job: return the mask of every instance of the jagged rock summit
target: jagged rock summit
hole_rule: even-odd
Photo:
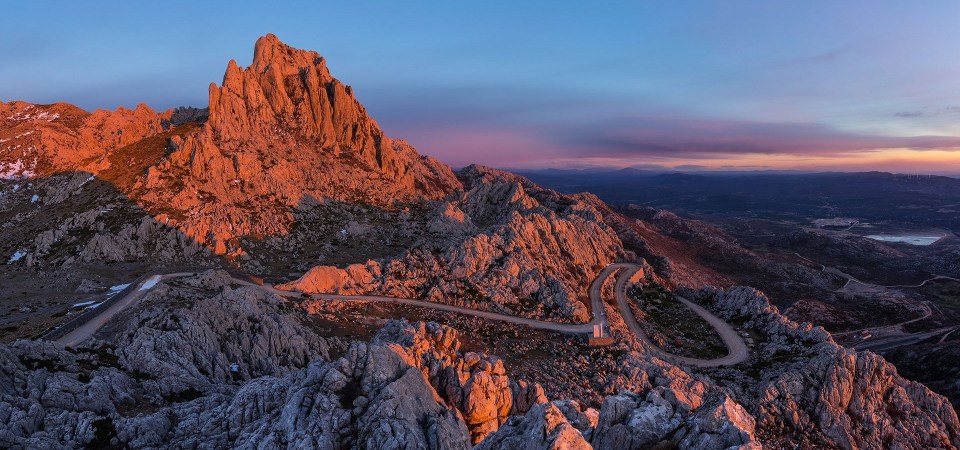
[[[170,142],[176,150],[148,172],[141,197],[149,204],[158,205],[168,202],[166,194],[185,184],[174,197],[175,208],[193,217],[216,217],[215,223],[191,221],[184,227],[190,237],[231,252],[231,239],[249,234],[274,235],[285,234],[292,217],[287,213],[262,214],[278,204],[291,208],[328,199],[364,203],[387,207],[400,203],[442,198],[462,186],[449,168],[432,158],[421,156],[405,141],[389,139],[356,99],[351,88],[332,77],[323,57],[315,52],[292,48],[270,34],[257,40],[252,66],[242,69],[231,59],[220,87],[211,84],[209,98],[209,118],[202,129]]]
[[[210,115],[209,126],[220,141],[255,142],[258,137],[274,135],[281,129],[292,133],[276,136],[280,138],[312,140],[322,148],[352,149],[364,160],[392,170],[395,156],[388,139],[354,96],[352,88],[334,79],[326,65],[326,60],[316,52],[295,49],[281,42],[276,36],[269,34],[256,41],[252,65],[244,70],[233,60],[229,61],[221,87],[211,83],[209,98]]]
[[[388,138],[355,97],[352,88],[334,78],[319,53],[290,47],[271,34],[257,40],[252,66],[243,69],[230,60],[221,85],[210,85],[209,110],[188,108],[157,113],[145,105],[129,110],[87,112],[68,104],[36,105],[23,102],[0,103],[0,179],[28,180],[79,171],[110,183],[158,222],[171,226],[191,240],[234,259],[247,254],[240,239],[250,236],[271,237],[289,235],[297,211],[327,202],[347,202],[391,209],[443,198],[463,186],[448,166],[420,154],[405,141]],[[61,199],[70,193],[62,186],[50,186],[59,192],[46,194]]]
[[[233,59],[228,64],[221,86],[210,85],[208,132],[221,150],[234,151],[282,147],[299,149],[306,154],[309,150],[332,153],[351,159],[398,185],[396,189],[405,193],[413,193],[432,198],[441,196],[458,184],[449,169],[433,160],[419,157],[413,149],[401,141],[395,141],[387,137],[356,98],[351,87],[342,83],[331,75],[324,58],[314,51],[300,50],[286,45],[273,34],[257,39],[252,66],[242,70]],[[429,174],[433,174],[433,179],[424,179]]]

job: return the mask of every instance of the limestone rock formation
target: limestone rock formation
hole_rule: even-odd
[[[753,404],[752,415],[757,418],[757,428],[774,435],[797,436],[823,441],[841,449],[882,448],[894,443],[903,448],[955,448],[960,446],[960,422],[949,401],[921,384],[903,379],[892,365],[876,354],[851,350],[835,344],[831,336],[820,327],[796,323],[782,316],[763,294],[751,288],[736,288],[726,291],[704,290],[701,295],[722,318],[745,321],[745,327],[761,332],[766,337],[758,350],[762,360],[780,359],[783,363],[768,363],[762,369],[755,393],[745,393]]]
[[[532,409],[526,415],[511,418],[498,432],[482,442],[476,449],[481,450],[501,449],[506,450],[537,449],[550,450],[584,450],[593,448],[585,439],[581,432],[572,424],[557,405],[553,403],[543,403]]]
[[[432,210],[428,223],[445,231],[453,227],[459,233],[447,236],[436,244],[415,247],[396,259],[352,265],[345,269],[323,266],[314,267],[298,280],[277,287],[314,293],[338,293],[359,294],[372,292],[410,298],[420,298],[478,308],[506,308],[521,315],[581,322],[589,321],[586,288],[603,267],[622,253],[621,244],[615,233],[604,223],[595,208],[577,199],[543,189],[515,175],[479,166],[471,166],[458,173],[468,191]],[[534,309],[522,305],[531,299]]]
[[[498,358],[470,352],[461,355],[458,333],[454,330],[434,324],[419,324],[415,327],[398,322],[391,322],[381,331],[373,342],[392,342],[401,345],[409,357],[408,363],[422,371],[424,376],[446,402],[460,411],[476,443],[501,426],[511,414],[522,414],[535,405],[545,401],[540,388],[534,385],[512,383],[508,377],[502,361]],[[513,393],[517,392],[520,401],[515,401]]]
[[[239,239],[289,235],[297,208],[331,199],[398,209],[404,204],[437,200],[462,187],[450,168],[429,157],[421,156],[405,141],[388,138],[356,99],[352,89],[332,77],[324,59],[315,52],[293,49],[269,34],[256,42],[253,64],[243,70],[231,60],[221,86],[211,85],[208,109],[182,108],[158,114],[142,104],[132,110],[86,112],[67,104],[35,105],[22,102],[0,103],[0,180],[24,180],[26,185],[58,174],[84,172],[111,184],[128,199],[138,204],[152,219],[219,254],[240,261],[247,255]],[[140,243],[112,232],[100,234],[90,250],[114,260],[143,256],[136,248]],[[54,180],[42,183],[58,191],[73,192]],[[32,262],[47,258],[27,247]],[[44,205],[43,194],[32,202]]]
[[[247,235],[279,235],[288,232],[293,217],[288,210],[312,199],[335,199],[391,207],[398,202],[414,202],[441,198],[460,185],[448,167],[431,158],[420,156],[406,142],[389,139],[356,99],[352,89],[332,77],[324,58],[315,52],[291,48],[271,34],[257,40],[252,66],[243,69],[230,60],[221,86],[210,85],[209,118],[203,128],[171,143],[175,150],[148,171],[139,196],[149,209],[160,210],[172,200],[165,193],[173,194],[174,211],[190,215],[177,226],[192,238],[226,252],[237,250],[236,238]],[[189,189],[176,189],[182,183]]]
[[[108,168],[111,164],[108,157],[110,152],[161,132],[160,116],[142,103],[132,110],[121,107],[114,111],[99,110],[89,113],[69,104],[38,105],[20,101],[8,103],[0,102],[0,179],[27,179],[40,176],[48,176],[59,172],[83,170],[96,171]]]

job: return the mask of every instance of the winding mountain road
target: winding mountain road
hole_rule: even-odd
[[[636,265],[629,265],[616,281],[615,292],[616,300],[621,314],[630,329],[649,349],[662,358],[679,363],[702,367],[715,367],[739,364],[749,358],[749,351],[747,345],[739,335],[731,326],[702,307],[680,296],[675,297],[693,312],[700,316],[712,326],[720,336],[728,350],[728,355],[710,360],[686,357],[669,353],[653,343],[639,325],[628,304],[627,285],[628,281],[640,267]]]
[[[320,299],[381,302],[414,306],[445,311],[528,326],[534,328],[572,334],[591,334],[595,325],[600,325],[603,330],[610,330],[603,304],[602,289],[608,277],[619,271],[615,289],[617,303],[621,314],[631,331],[657,356],[675,362],[701,367],[717,367],[737,364],[746,360],[749,356],[749,351],[745,342],[731,326],[702,307],[682,297],[676,297],[694,313],[705,319],[717,332],[728,349],[728,354],[724,357],[707,360],[676,355],[662,349],[651,341],[641,328],[629,307],[626,291],[628,282],[642,267],[633,263],[613,263],[604,268],[593,281],[589,289],[592,318],[591,322],[586,324],[564,324],[525,318],[455,306],[421,300],[368,295],[308,294],[311,298]],[[298,292],[286,291],[267,286],[260,286],[243,280],[234,280],[242,284],[260,287],[268,292],[287,297],[304,295]]]
[[[572,334],[583,334],[592,332],[592,323],[582,324],[568,324],[545,321],[462,307],[423,300],[373,295],[310,294],[306,294],[311,298],[321,300],[357,301],[407,305],[473,316],[493,320],[528,326],[533,328]],[[234,279],[242,284],[259,287],[268,292],[287,297],[300,297],[305,294],[299,292],[282,290],[267,286],[260,286],[255,284]]]
[[[405,305],[455,313],[520,325],[543,330],[579,335],[592,334],[596,325],[600,325],[604,335],[608,336],[609,325],[603,305],[602,288],[609,277],[619,271],[615,292],[619,309],[630,329],[657,356],[676,362],[701,367],[713,367],[736,364],[747,359],[748,351],[745,343],[731,326],[703,308],[685,299],[678,297],[692,312],[701,316],[716,329],[730,351],[725,357],[708,360],[685,357],[669,353],[655,345],[643,332],[629,308],[626,296],[626,287],[630,279],[642,267],[632,263],[614,263],[605,267],[591,284],[589,291],[591,302],[592,320],[587,324],[568,324],[539,320],[415,299],[373,295],[305,294],[300,292],[283,290],[232,277],[234,283],[258,288],[270,293],[285,297],[301,297],[305,295],[314,299],[385,303]],[[189,272],[144,276],[129,288],[117,294],[121,297],[89,317],[79,317],[73,320],[83,323],[68,323],[63,326],[76,328],[55,340],[65,345],[75,346],[90,338],[104,325],[121,311],[137,302],[160,281],[194,274]]]

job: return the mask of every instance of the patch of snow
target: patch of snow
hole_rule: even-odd
[[[6,180],[17,179],[22,171],[22,163],[19,159],[13,163],[9,163],[4,165],[0,162],[0,179]]]
[[[138,291],[145,291],[151,289],[159,282],[161,277],[158,275],[153,275],[146,280],[139,288]]]
[[[41,111],[34,114],[28,112],[35,108],[31,105],[30,105],[23,110],[7,117],[7,120],[21,121],[32,120],[44,120],[50,122],[59,118],[61,114],[57,113],[52,113],[48,111]]]
[[[8,264],[12,264],[20,260],[25,256],[26,256],[26,252],[23,250],[18,250],[8,259]]]
[[[77,308],[90,309],[99,307],[103,302],[91,301],[86,301],[84,302],[78,303],[73,305],[74,308]]]
[[[83,187],[86,184],[95,179],[95,177],[94,175],[90,175],[90,176],[80,183],[77,188]]]
[[[108,296],[112,296],[121,291],[122,291],[130,286],[130,283],[126,283],[128,284],[123,284],[112,286],[109,289]]]
[[[0,163],[0,180],[11,180],[27,178],[34,175],[32,168],[27,166],[27,165],[23,160],[18,158],[17,160],[11,163]],[[36,166],[36,161],[31,165]]]
[[[31,201],[32,203],[36,203],[38,202],[40,198],[39,195],[35,194],[31,197]]]

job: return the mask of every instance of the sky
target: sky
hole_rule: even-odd
[[[908,173],[960,173],[960,2],[952,0],[915,2],[870,0],[726,1],[526,2],[455,2],[435,1],[276,2],[280,6],[238,1],[169,1],[140,6],[144,2],[19,2],[5,5],[0,37],[0,99],[50,103],[62,100],[88,109],[130,107],[142,102],[158,110],[184,105],[206,106],[208,83],[220,82],[229,59],[248,66],[256,38],[270,32],[294,47],[316,50],[326,57],[333,75],[349,85],[389,136],[407,139],[420,151],[455,166],[477,163],[506,168],[630,167],[672,170],[881,170]]]

